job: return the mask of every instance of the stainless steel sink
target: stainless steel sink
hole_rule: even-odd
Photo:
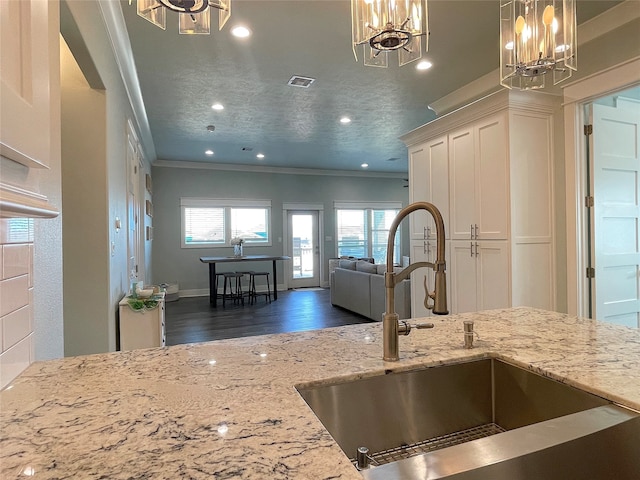
[[[348,457],[354,460],[359,447],[367,447],[373,467],[361,471],[366,479],[425,479],[448,478],[463,480],[480,479],[566,479],[569,469],[586,472],[584,478],[640,479],[640,418],[637,413],[613,404],[602,398],[496,359],[485,359],[319,386],[298,386],[299,392]]]

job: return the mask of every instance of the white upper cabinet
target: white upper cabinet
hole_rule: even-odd
[[[508,235],[508,182],[507,137],[505,114],[501,113],[449,134],[450,202],[451,239],[506,239]]]
[[[414,147],[409,151],[409,179],[410,199],[411,203],[422,201],[431,203],[436,206],[443,216],[445,223],[445,237],[448,238],[449,199],[448,148],[447,136],[445,135]],[[422,209],[411,214],[410,218],[411,240],[424,240],[429,239],[434,240],[436,236],[435,224],[430,214]]]
[[[0,123],[2,127],[0,141],[0,155],[32,168],[43,168],[49,164],[50,148],[51,96],[50,75],[59,73],[51,68],[55,61],[54,55],[58,55],[58,33],[49,28],[49,20],[50,10],[59,8],[57,3],[44,0],[22,0],[18,1],[0,1],[0,105]]]

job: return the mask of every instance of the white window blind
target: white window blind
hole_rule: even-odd
[[[225,221],[224,208],[184,207],[184,242],[186,245],[219,244],[225,244]]]
[[[388,208],[383,204],[375,204],[370,208],[366,208],[361,204],[335,203],[340,206],[336,208],[336,232],[338,256],[350,256],[358,258],[365,257],[373,257],[376,263],[384,263],[386,259],[386,253],[388,236],[391,225],[401,206]],[[401,249],[400,242],[400,230],[396,234],[394,245],[394,258],[398,261]]]

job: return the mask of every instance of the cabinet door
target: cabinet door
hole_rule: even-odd
[[[409,155],[409,176],[410,202],[424,201],[434,204],[441,213],[444,220],[446,237],[448,236],[449,206],[448,141],[446,135],[427,142],[412,149]],[[435,240],[436,236],[435,223],[428,212],[420,210],[415,212],[411,216],[411,240],[420,240],[424,238]]]
[[[510,298],[509,249],[507,241],[481,241],[479,242],[474,242],[474,252],[476,260],[477,298],[477,310],[504,308],[510,307]]]
[[[449,146],[450,210],[450,231],[449,238],[454,239],[471,239],[471,225],[476,223],[475,216],[475,204],[474,137],[472,128],[465,128],[449,135]]]
[[[505,114],[499,114],[484,121],[475,127],[475,209],[476,213],[474,223],[478,226],[476,239],[507,239],[509,204],[508,179],[508,164],[507,125],[505,119]]]
[[[449,238],[449,176],[448,139],[446,135],[429,142],[427,150],[430,170],[428,175],[429,193],[426,200],[436,206],[442,215],[444,221],[445,231],[445,238]],[[435,242],[436,236],[436,227],[432,217],[428,214],[429,218],[427,226],[428,238]]]
[[[430,169],[428,155],[428,151],[426,146],[417,146],[409,152],[409,199],[410,203],[421,201],[429,201],[429,185]],[[409,216],[410,222],[410,240],[423,240],[426,236],[429,214],[424,211],[418,211],[413,213]]]
[[[477,311],[477,303],[476,284],[477,286],[476,271],[475,243],[470,240],[464,241],[452,241],[450,250],[451,252],[450,272],[448,276],[451,286],[451,293],[450,297],[451,301],[450,310],[454,314]]]
[[[54,74],[56,69],[51,69],[58,55],[59,33],[57,3],[34,0],[23,0],[19,1],[0,1],[0,105],[0,124],[2,124],[2,134],[0,140],[0,154],[29,167],[43,167],[49,164],[50,149],[51,95],[56,91],[51,84],[50,69]]]

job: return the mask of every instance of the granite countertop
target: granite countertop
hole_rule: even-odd
[[[539,310],[518,308],[432,318],[435,329],[415,331],[400,340],[400,362],[382,361],[381,322],[290,334],[274,335],[61,359],[33,364],[0,394],[0,477],[10,479],[30,475],[40,479],[103,478],[115,479],[170,478],[355,480],[362,479],[296,391],[295,385],[368,376],[486,356],[500,358],[640,410],[640,331]],[[463,349],[462,320],[473,319],[480,337],[472,350]]]

